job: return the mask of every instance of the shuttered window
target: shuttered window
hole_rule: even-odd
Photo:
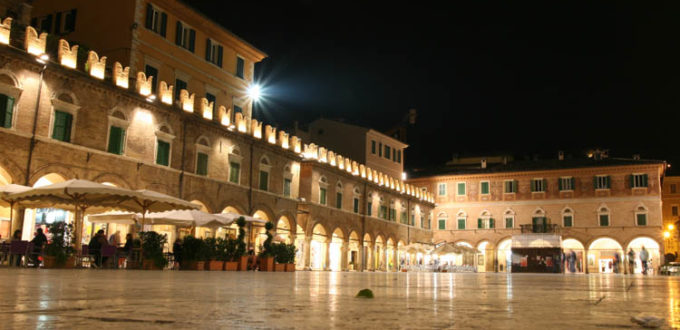
[[[372,202],[368,202],[367,205],[367,214],[368,216],[372,216]]]
[[[457,183],[457,195],[463,196],[461,195],[466,195],[466,184],[463,182],[459,182],[461,183]]]
[[[174,92],[176,101],[177,100],[179,100],[180,96],[180,91],[183,89],[187,90],[187,82],[184,81],[180,79],[176,79]]]
[[[168,142],[157,140],[157,149],[156,164],[160,165],[167,166],[169,165],[170,145]]]
[[[223,47],[213,41],[209,37],[206,40],[206,46],[205,57],[206,61],[212,63],[221,68],[223,59]]]
[[[511,217],[506,217],[505,220],[505,228],[513,228],[513,220],[515,220]]]
[[[162,37],[166,37],[167,17],[167,13],[161,12],[156,8],[154,8],[151,4],[147,4],[146,15],[145,27],[150,30],[161,35]],[[75,15],[74,13],[73,18],[74,23],[73,24],[75,27]],[[67,21],[69,18],[67,15]]]
[[[208,173],[208,155],[204,153],[199,152],[197,155],[197,163],[196,174],[206,176]]]
[[[534,192],[545,192],[546,190],[547,184],[547,180],[543,179],[532,179],[531,184],[531,191]]]
[[[110,126],[109,138],[108,149],[106,150],[110,153],[121,155],[123,154],[124,149],[125,133],[125,129],[121,128],[122,127]]]
[[[283,193],[285,197],[290,197],[291,195],[291,179],[285,178],[284,180]]]
[[[457,228],[458,230],[462,230],[466,229],[466,220],[464,219],[458,219],[457,222]]]
[[[594,177],[593,181],[594,189],[610,189],[611,185],[610,184],[610,176],[602,175],[599,175]]]
[[[559,188],[560,191],[573,191],[574,189],[575,183],[575,179],[572,177],[563,177],[558,180]]]
[[[359,213],[359,198],[354,198],[353,201],[353,210],[355,213]]]
[[[240,180],[240,164],[235,162],[230,162],[230,167],[229,180],[230,182],[238,184]]]
[[[69,113],[64,112],[60,111],[55,111],[54,120],[53,132],[52,137],[53,139],[65,142],[71,142],[71,136],[72,124],[73,116]]]
[[[445,230],[446,228],[446,219],[438,219],[438,229],[441,230]]]
[[[177,20],[176,27],[176,39],[175,41],[177,45],[190,51],[193,53],[195,50],[195,42],[196,34],[195,30],[185,25],[181,22]]]
[[[516,193],[517,191],[517,181],[513,180],[508,180],[504,182],[504,193]]]
[[[148,80],[148,77],[153,77],[152,84],[152,93],[155,94],[157,89],[158,79],[158,69],[152,66],[146,64],[145,69],[145,74]]]
[[[491,184],[487,181],[483,181],[485,182],[481,182],[481,194],[489,194],[489,189],[490,191],[489,185]]]
[[[566,227],[573,227],[573,216],[569,215],[565,215],[564,217],[563,215],[563,226]]]
[[[339,209],[343,208],[342,207],[342,193],[336,193],[336,207]]]
[[[260,171],[259,176],[259,189],[265,191],[269,190],[268,189],[268,177],[269,173],[265,171]]]
[[[13,111],[14,107],[14,98],[8,96],[0,93],[0,127],[8,128],[12,128]]]
[[[636,214],[636,222],[637,226],[646,226],[647,224],[647,215],[643,213],[639,213],[641,214]]]
[[[236,76],[240,78],[244,78],[244,76],[245,62],[243,58],[239,57],[237,57],[236,70]]]
[[[326,205],[326,188],[320,188],[319,203],[323,205]]]
[[[609,226],[609,215],[607,214],[602,214],[600,215],[599,216],[599,225],[604,227]]]
[[[646,174],[634,174],[630,176],[630,184],[631,188],[644,188],[648,187],[648,175]]]

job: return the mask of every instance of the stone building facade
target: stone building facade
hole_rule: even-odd
[[[0,184],[15,183],[32,186],[76,178],[86,179],[132,189],[149,189],[193,201],[212,213],[227,211],[251,215],[274,222],[279,239],[298,244],[300,268],[327,269],[373,269],[396,270],[396,260],[407,247],[430,242],[429,218],[433,205],[433,196],[422,192],[403,182],[313,144],[303,144],[297,137],[237,114],[220,121],[205,116],[200,100],[184,98],[167,103],[144,92],[148,86],[137,74],[123,75],[108,63],[102,69],[103,77],[91,69],[97,62],[79,63],[74,70],[63,61],[68,55],[46,47],[36,32],[26,27],[26,37],[13,33],[10,45],[0,45],[0,100],[3,104],[0,136]],[[46,211],[28,209],[14,214],[12,228],[25,228],[24,238],[29,238],[33,230],[37,213]],[[414,221],[402,223],[395,217],[377,216],[380,206],[372,203],[375,213],[366,214],[368,197],[376,199],[384,206],[396,205],[393,212],[406,212],[405,217]],[[264,236],[262,227],[248,228],[250,245],[257,249]],[[318,195],[321,176],[328,182],[327,203],[321,203]],[[31,45],[43,51],[32,55],[26,51]],[[56,54],[46,62],[35,55]],[[338,208],[336,194],[342,192],[342,206]],[[9,210],[1,209],[0,217],[9,218]],[[356,210],[354,196],[360,197]]]
[[[665,176],[663,183],[663,190],[662,194],[663,198],[663,215],[664,237],[665,249],[667,253],[680,254],[680,187],[680,177],[676,176]]]

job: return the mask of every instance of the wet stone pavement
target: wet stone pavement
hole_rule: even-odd
[[[121,328],[350,328],[379,329],[410,328],[426,329],[435,328],[512,328],[516,329],[581,328],[638,328],[630,320],[631,316],[650,315],[666,319],[665,328],[680,327],[680,278],[613,275],[474,274],[297,272],[291,273],[215,272],[9,269],[4,267],[0,272],[0,328],[86,328],[90,329]],[[375,299],[355,298],[356,293],[363,288],[373,289]]]

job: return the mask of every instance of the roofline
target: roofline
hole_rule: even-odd
[[[409,145],[386,134],[371,128],[368,128],[368,132],[372,132],[378,134],[391,140],[395,143],[401,145],[403,150],[404,149],[407,148]]]

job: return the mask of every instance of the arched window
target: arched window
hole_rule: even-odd
[[[229,162],[229,181],[235,184],[240,184],[240,178],[241,174],[240,170],[242,161],[242,157],[240,149],[237,145],[233,145],[230,152],[228,156]]]
[[[291,197],[292,195],[292,188],[293,174],[290,165],[286,165],[284,169],[283,176],[283,195],[286,197]]]
[[[0,70],[0,127],[5,128],[13,128],[16,120],[17,106],[18,100],[22,90],[18,85],[19,85],[13,74],[9,71],[5,73],[4,70]]]
[[[490,212],[486,210],[482,211],[479,218],[478,219],[477,228],[480,229],[491,229],[495,227],[494,220],[492,217]]]
[[[610,210],[605,206],[603,205],[598,208],[598,220],[599,226],[605,227],[610,226],[611,221],[610,216]]]
[[[504,213],[505,228],[514,228],[514,226],[515,212],[511,209],[507,209]]]
[[[457,229],[460,230],[464,230],[466,229],[466,225],[467,215],[463,210],[460,210],[457,214],[456,219],[457,217]]]
[[[361,194],[360,190],[358,187],[354,187],[353,192],[353,212],[355,213],[359,213],[360,198]]]
[[[447,227],[446,224],[448,216],[445,212],[440,212],[437,217],[438,225],[438,230],[446,230]]]
[[[338,181],[336,185],[336,206],[338,209],[342,209],[343,199],[343,186],[342,182]]]
[[[568,207],[565,207],[562,211],[561,215],[562,215],[563,228],[564,227],[573,227],[574,225],[574,214],[572,209]]]
[[[647,218],[648,210],[645,206],[641,204],[640,206],[639,204],[635,211],[635,222],[636,226],[646,226],[647,224]]]
[[[156,132],[156,147],[155,154],[156,164],[164,166],[170,166],[172,153],[171,154],[172,147],[172,143],[175,137],[172,132],[168,125],[160,125]]]
[[[197,175],[208,176],[208,169],[210,146],[209,142],[206,137],[202,136],[197,139],[196,146],[196,155],[195,166]]]
[[[267,156],[261,156],[259,164],[259,189],[263,191],[269,191],[269,180],[271,168],[270,162]]]
[[[546,232],[547,228],[547,219],[545,211],[541,208],[538,208],[533,212],[532,217],[532,229],[534,233],[542,233]]]
[[[387,220],[388,218],[388,206],[386,205],[385,204],[384,198],[381,196],[379,199],[379,218]]]
[[[80,107],[77,103],[73,94],[69,92],[57,92],[51,101],[53,110],[52,111],[50,130],[50,137],[53,139],[64,142],[71,142],[74,136],[76,125],[78,111]]]
[[[319,191],[318,200],[319,204],[323,205],[327,205],[327,196],[328,182],[326,177],[322,175],[319,179]]]

